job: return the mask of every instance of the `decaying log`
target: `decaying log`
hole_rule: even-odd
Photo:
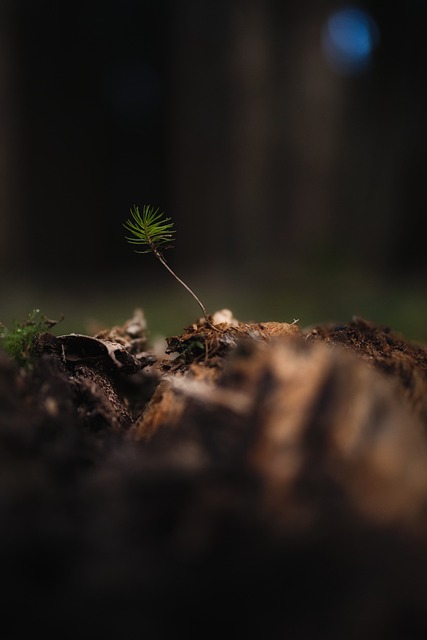
[[[385,376],[349,352],[306,340],[302,334],[263,342],[245,342],[228,357],[220,373],[213,376],[206,364],[168,375],[159,386],[143,414],[129,432],[137,440],[151,440],[159,431],[164,442],[169,436],[174,444],[192,439],[191,447],[197,442],[201,466],[215,462],[217,456],[224,460],[243,459],[264,480],[266,504],[282,513],[284,501],[288,503],[286,522],[292,525],[317,517],[312,502],[315,495],[321,503],[335,495],[340,505],[346,504],[374,521],[406,520],[423,511],[427,494],[427,450],[420,417],[401,400],[398,383],[393,376]]]
[[[136,334],[119,327],[95,336],[42,337],[36,357],[28,369],[20,368],[0,352],[0,557],[4,584],[2,625],[20,639],[36,628],[76,638],[83,633],[106,639],[142,637],[167,638],[191,631],[204,637],[220,637],[227,633],[260,638],[402,640],[427,637],[427,500],[426,350],[384,329],[357,319],[345,325],[300,329],[296,323],[240,323],[224,312],[216,316],[215,330],[198,323],[168,341],[171,354],[132,374],[134,357],[141,366],[151,354],[137,323]]]

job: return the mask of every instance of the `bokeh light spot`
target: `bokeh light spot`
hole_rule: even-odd
[[[371,16],[363,10],[353,7],[348,7],[331,13],[324,28],[322,44],[324,53],[331,67],[336,71],[345,74],[354,74],[362,71],[369,67],[373,52],[379,41],[379,33],[377,25]]]

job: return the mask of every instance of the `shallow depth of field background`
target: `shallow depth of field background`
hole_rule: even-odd
[[[300,321],[301,327],[328,321],[346,322],[355,314],[389,326],[411,339],[427,342],[427,159],[427,63],[423,1],[346,3],[321,0],[286,2],[275,0],[90,0],[62,3],[55,0],[0,0],[0,322],[20,321],[36,306],[50,317],[64,316],[60,331],[91,331],[125,321],[137,305],[144,308],[152,334],[175,334],[199,315],[199,308],[150,255],[137,256],[124,241],[122,225],[133,203],[157,205],[174,218],[177,232],[176,247],[167,254],[170,263],[196,291],[210,311],[228,306],[240,320]]]

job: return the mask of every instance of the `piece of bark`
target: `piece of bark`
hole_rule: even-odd
[[[396,381],[398,392],[411,410],[420,417],[423,424],[427,425],[427,350],[425,346],[408,341],[402,336],[386,327],[376,325],[361,318],[355,317],[352,321],[343,325],[331,324],[313,327],[304,332],[308,341],[322,341],[334,348],[341,348],[353,353],[368,364]]]

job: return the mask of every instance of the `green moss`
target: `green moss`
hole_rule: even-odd
[[[36,336],[50,328],[55,322],[47,319],[43,314],[41,314],[39,309],[33,309],[24,322],[13,321],[11,329],[6,327],[0,323],[0,347],[10,355],[18,364],[22,366],[27,364],[30,358],[32,349]]]

